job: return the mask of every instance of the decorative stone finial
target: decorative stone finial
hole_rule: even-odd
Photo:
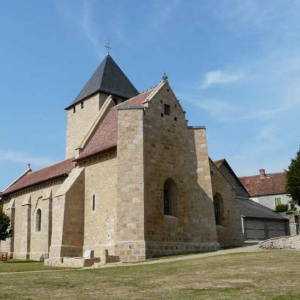
[[[164,82],[168,81],[168,77],[166,73],[165,71],[162,77],[162,79]]]
[[[109,55],[109,50],[113,48],[110,47],[110,43],[108,39],[106,46],[105,46],[107,49],[107,55]]]

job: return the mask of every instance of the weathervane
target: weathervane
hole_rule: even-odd
[[[109,50],[112,49],[109,45],[110,45],[110,43],[108,39],[107,44],[105,47],[107,48],[107,55],[109,55]]]

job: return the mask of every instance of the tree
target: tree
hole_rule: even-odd
[[[9,216],[8,216],[3,212],[3,208],[4,207],[0,206],[0,241],[4,241],[8,238],[12,236],[12,231],[10,227],[11,223]]]
[[[286,172],[286,180],[287,178],[286,189],[287,193],[292,197],[292,203],[300,205],[300,148],[295,158],[291,160],[291,164]]]

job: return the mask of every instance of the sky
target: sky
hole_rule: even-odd
[[[0,0],[0,190],[2,190],[26,170],[28,162],[36,170],[65,159],[66,107],[72,102],[106,55],[105,43],[110,40],[112,57],[140,92],[156,85],[161,79],[164,72],[168,74],[171,87],[185,109],[189,125],[206,125],[209,153],[213,161],[225,157],[238,176],[258,174],[260,168],[265,168],[267,173],[280,172],[286,169],[299,148],[300,106],[300,0],[263,0],[115,0]]]

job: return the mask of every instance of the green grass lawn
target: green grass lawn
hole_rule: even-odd
[[[99,299],[103,300],[132,299],[153,299],[157,300],[164,299],[219,299],[253,299],[258,300],[262,299],[291,300],[300,299],[300,252],[290,251],[263,251],[265,252],[238,253],[173,262],[167,262],[150,265],[141,265],[89,270],[60,270],[48,272],[16,273],[8,274],[2,272],[9,272],[37,270],[49,270],[40,263],[33,262],[27,263],[23,261],[8,263],[0,263],[0,299],[33,299],[70,299],[74,300]]]
[[[63,269],[61,268],[55,268],[46,266],[45,267],[43,263],[34,261],[24,260],[13,260],[11,259],[6,262],[4,262],[0,261],[0,276],[2,274],[1,273],[14,272],[20,272],[33,271],[50,270],[54,270]]]

